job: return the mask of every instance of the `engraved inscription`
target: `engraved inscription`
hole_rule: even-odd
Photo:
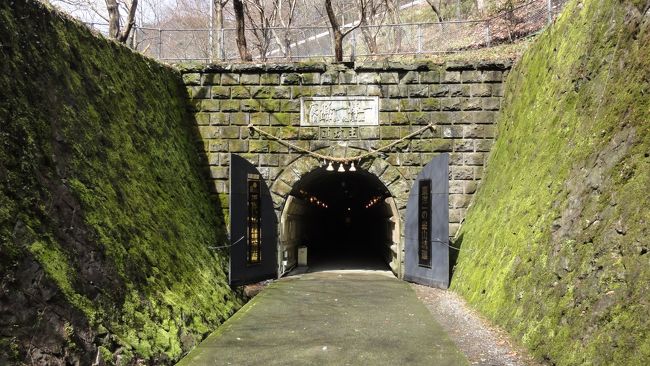
[[[321,140],[330,140],[335,139],[333,140],[344,139],[354,139],[358,138],[358,127],[345,128],[341,127],[321,127],[319,136]]]
[[[379,97],[303,97],[301,100],[301,126],[324,126],[341,127],[371,125],[378,125],[378,111]]]

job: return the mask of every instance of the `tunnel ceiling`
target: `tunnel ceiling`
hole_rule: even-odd
[[[375,197],[384,198],[390,196],[389,192],[377,177],[365,171],[359,170],[355,172],[344,172],[328,171],[323,168],[318,168],[304,176],[294,187],[291,194],[301,198],[306,198],[306,196],[315,196],[330,207],[335,208],[352,205],[362,207]]]

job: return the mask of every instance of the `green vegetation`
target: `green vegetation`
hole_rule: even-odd
[[[222,209],[228,204],[225,195],[211,201],[196,144],[200,137],[185,103],[186,93],[180,73],[91,34],[87,29],[33,1],[0,2],[0,299],[1,306],[0,321],[10,332],[0,334],[0,363],[24,359],[30,352],[40,354],[40,363],[92,364],[96,355],[114,364],[134,364],[143,359],[156,364],[171,364],[241,306],[242,298],[226,285],[227,255],[208,249],[226,241]],[[572,1],[556,23],[535,40],[510,76],[496,142],[484,181],[456,242],[463,247],[451,286],[485,314],[517,336],[538,357],[559,365],[600,364],[645,365],[650,358],[650,254],[650,201],[647,190],[650,185],[650,23],[646,1],[637,0],[601,0],[589,2]],[[529,41],[475,53],[472,60],[503,59],[503,51],[516,57]],[[290,125],[287,112],[278,112],[271,117]],[[296,135],[292,127],[282,127],[281,134]]]
[[[536,40],[509,76],[505,101],[498,127],[498,138],[488,163],[486,176],[456,241],[462,248],[451,286],[490,318],[510,331],[538,357],[558,365],[645,365],[650,359],[650,268],[650,199],[647,191],[650,186],[650,20],[646,1],[601,0],[588,2],[571,1],[555,24]]]
[[[225,230],[218,202],[211,200],[198,152],[196,124],[186,111],[184,87],[179,72],[147,59],[115,43],[97,37],[82,26],[34,2],[20,0],[0,3],[0,242],[1,302],[23,313],[21,319],[11,318],[14,335],[0,335],[0,360],[21,358],[41,345],[33,343],[33,334],[43,333],[55,342],[61,336],[64,350],[59,357],[94,361],[97,350],[110,363],[119,359],[122,364],[145,358],[159,364],[172,362],[226,319],[241,305],[241,298],[227,286],[227,255],[208,248],[224,244]],[[56,323],[54,329],[38,321],[50,309],[68,304],[85,319]],[[48,279],[34,288],[46,288],[48,280],[63,296],[51,298],[26,286],[20,279],[32,277],[30,263],[37,263]],[[31,308],[17,304],[24,293],[31,293]]]

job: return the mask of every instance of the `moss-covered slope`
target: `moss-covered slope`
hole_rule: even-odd
[[[140,56],[119,45],[95,36],[82,26],[29,0],[0,1],[0,364],[22,360],[31,364],[91,364],[98,359],[127,364],[142,358],[156,364],[170,363],[225,319],[241,304],[227,285],[225,254],[208,249],[223,244],[224,227],[202,174],[193,122],[186,111],[184,90],[179,73]]]
[[[486,315],[508,329],[539,357],[560,365],[647,365],[650,360],[650,215],[650,18],[648,1],[593,0],[569,2],[563,14],[531,47],[509,77],[505,102],[498,126],[498,139],[489,161],[487,174],[457,240],[462,247],[452,286]]]

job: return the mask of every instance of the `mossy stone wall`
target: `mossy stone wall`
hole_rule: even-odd
[[[202,157],[195,143],[199,137],[193,115],[186,112],[186,92],[180,73],[97,36],[83,26],[33,0],[0,1],[0,328],[0,364],[12,364],[23,360],[35,364],[92,364],[98,359],[109,364],[135,364],[140,359],[152,364],[171,364],[240,307],[241,299],[227,284],[227,253],[209,248],[224,245],[225,231],[218,202],[211,200]]]
[[[404,220],[405,208],[412,182],[423,167],[438,153],[450,152],[450,233],[456,233],[483,173],[483,164],[493,142],[495,118],[500,108],[503,92],[502,83],[511,66],[509,62],[491,62],[485,63],[457,62],[442,64],[425,61],[399,62],[379,61],[347,64],[330,64],[314,62],[301,62],[282,64],[221,64],[182,68],[183,78],[187,86],[190,107],[195,116],[202,137],[215,192],[219,197],[226,219],[228,215],[228,174],[230,153],[239,154],[257,166],[271,188],[276,210],[279,217],[293,185],[305,174],[319,166],[322,162],[249,130],[251,124],[304,149],[336,157],[357,155],[390,144],[431,123],[435,126],[379,155],[365,160],[361,166],[378,177],[390,191]],[[330,127],[300,126],[301,97],[371,96],[379,98],[379,120],[377,126]]]
[[[468,213],[456,244],[461,246],[459,262],[451,286],[490,318],[506,328],[539,358],[558,365],[647,365],[650,360],[650,197],[650,4],[646,1],[595,0],[569,2],[559,19],[539,37],[508,77],[503,108],[498,122],[496,143],[487,164],[486,176]]]

